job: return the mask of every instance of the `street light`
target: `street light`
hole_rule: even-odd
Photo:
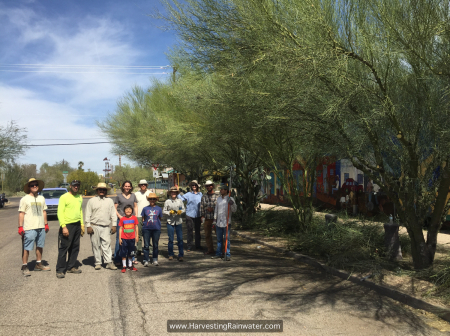
[[[106,175],[111,171],[110,166],[110,161],[106,156],[103,160],[105,163],[105,169],[103,170],[105,173],[104,178],[105,176],[105,183],[107,183],[107,177]]]

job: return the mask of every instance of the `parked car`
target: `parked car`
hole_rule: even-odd
[[[39,194],[43,196],[47,205],[47,215],[50,216],[56,216],[57,214],[57,210],[59,202],[59,198],[64,194],[68,192],[67,189],[63,188],[44,188]]]

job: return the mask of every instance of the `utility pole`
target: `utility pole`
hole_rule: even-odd
[[[119,154],[119,167],[121,167],[121,154]]]

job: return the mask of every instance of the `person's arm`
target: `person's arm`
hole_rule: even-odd
[[[139,236],[138,221],[136,217],[135,218],[135,241],[138,242],[139,240]]]
[[[166,199],[163,210],[163,214],[169,216],[170,214],[169,203],[167,201]]]
[[[119,244],[122,245],[122,228],[121,230],[122,224],[122,218],[119,223]]]
[[[184,196],[188,194],[183,195],[179,194],[177,196],[178,200],[179,199],[183,201],[183,202],[188,200],[187,199],[187,198]]]
[[[122,217],[119,213],[117,209],[118,207],[118,203],[115,203],[114,205],[116,214],[119,219],[123,218]]]
[[[218,212],[218,207],[216,202],[216,205],[214,209],[214,223],[212,224],[215,224],[216,220],[217,222]]]
[[[230,198],[233,202],[233,203],[230,208],[231,208],[231,212],[233,213],[237,211],[237,205],[233,197],[230,197]]]
[[[200,215],[203,219],[205,217],[204,208],[204,203],[203,196],[202,196],[200,204]]]
[[[86,206],[85,211],[85,220],[86,226],[87,228],[91,227],[91,214],[92,216],[91,201],[94,199],[90,199],[92,200],[89,200]]]
[[[50,230],[49,229],[47,218],[47,214],[46,210],[43,210],[44,223],[45,227],[45,231],[46,233]]]
[[[18,231],[19,235],[23,236],[24,232],[23,226],[25,213],[21,211],[20,213],[19,211],[19,224],[18,222],[19,227]]]
[[[58,204],[57,216],[59,221],[60,226],[63,228],[67,227],[66,226],[64,215],[65,201],[65,197],[63,196],[65,195],[61,196],[59,201]]]
[[[135,216],[138,216],[138,206],[136,197],[134,194],[134,212]]]

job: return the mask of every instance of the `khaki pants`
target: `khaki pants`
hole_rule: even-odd
[[[103,257],[103,261],[107,264],[111,262],[112,253],[110,244],[111,242],[110,226],[102,226],[92,225],[94,232],[90,237],[92,246],[92,250],[94,255],[95,260],[95,264],[102,264],[102,255]]]
[[[208,254],[209,253],[214,253],[214,249],[212,235],[212,227],[213,219],[205,219],[204,226],[205,236],[205,240]]]

